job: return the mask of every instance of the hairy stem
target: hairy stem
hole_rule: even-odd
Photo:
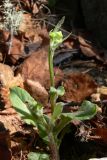
[[[54,73],[53,60],[53,55],[54,55],[53,51],[49,48],[48,59],[49,66],[50,78],[50,84],[53,88],[55,86],[54,77]],[[54,108],[55,104],[55,100],[54,97],[50,95],[51,111],[53,113]]]
[[[49,146],[51,154],[51,160],[60,160],[60,159],[57,146],[56,142],[52,133],[50,133],[48,134],[49,142]]]
[[[48,60],[49,65],[50,79],[50,84],[53,88],[55,86],[54,81],[54,73],[53,60],[53,54],[51,49],[49,47]]]

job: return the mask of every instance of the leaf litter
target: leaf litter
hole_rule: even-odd
[[[50,76],[49,78],[48,57],[47,57],[49,42],[49,38],[48,34],[47,25],[41,24],[40,21],[34,20],[32,17],[36,15],[41,16],[39,15],[45,16],[39,4],[35,2],[27,1],[21,0],[22,7],[29,13],[23,14],[24,20],[19,29],[20,33],[16,36],[13,37],[13,44],[9,55],[8,56],[9,41],[10,33],[1,29],[0,34],[0,40],[1,38],[0,50],[0,102],[3,107],[0,110],[0,116],[1,121],[6,128],[7,129],[0,132],[0,142],[1,144],[2,135],[4,134],[4,140],[9,139],[9,143],[11,143],[11,147],[6,143],[7,148],[5,152],[9,160],[11,158],[9,149],[13,150],[12,151],[12,158],[18,159],[21,155],[21,150],[24,146],[20,146],[22,139],[26,138],[23,143],[25,148],[28,140],[32,139],[31,143],[29,147],[33,147],[36,140],[38,141],[37,135],[33,134],[29,137],[32,131],[32,127],[25,127],[23,123],[14,110],[11,106],[8,95],[9,95],[9,88],[13,86],[17,86],[24,87],[34,98],[38,100],[45,105],[44,112],[48,113],[49,107],[48,100],[49,98],[48,93],[50,84],[49,82]],[[89,43],[80,35],[75,38],[71,35],[71,39],[69,37],[57,51],[54,60],[55,68],[55,85],[58,86],[62,83],[65,88],[65,94],[62,98],[63,102],[70,104],[71,110],[72,111],[76,109],[77,111],[80,104],[83,100],[88,99],[97,103],[100,108],[99,113],[99,117],[97,116],[93,119],[88,122],[84,122],[82,125],[81,122],[73,122],[74,127],[79,128],[77,133],[77,137],[85,137],[85,139],[89,139],[91,141],[95,141],[100,140],[102,143],[107,144],[107,118],[106,120],[107,112],[106,108],[107,98],[107,89],[106,87],[107,83],[106,75],[99,81],[95,72],[95,71],[96,67],[102,74],[106,67],[106,60],[105,55],[103,49],[99,49],[95,46]],[[4,156],[4,149],[1,145],[0,150],[0,157]],[[27,155],[26,151],[22,151]],[[72,102],[74,102],[74,106],[73,107]],[[95,73],[95,78],[93,75]],[[19,150],[17,153],[17,148]],[[9,133],[6,131],[9,130]],[[16,156],[14,153],[15,150]]]

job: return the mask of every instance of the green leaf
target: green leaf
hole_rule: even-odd
[[[60,121],[59,122],[54,129],[55,134],[58,135],[65,126],[71,122],[71,120],[76,120],[74,119],[79,120],[88,120],[95,116],[97,112],[97,105],[93,103],[92,103],[89,101],[84,101],[81,106],[80,110],[76,112],[70,113],[62,113],[60,117]]]
[[[39,133],[39,135],[43,140],[45,143],[46,144],[50,143],[49,142],[48,136],[46,135],[48,135],[47,130],[47,128],[40,122],[38,122],[37,125]]]
[[[29,96],[24,90],[20,90],[18,86],[17,88],[15,87],[11,89],[10,92],[10,100],[12,104],[15,109],[20,115],[22,119],[24,119],[25,122],[29,124],[31,124],[35,126],[35,118],[31,113],[29,109],[28,109],[26,105],[28,104],[24,103],[25,101],[26,103],[26,97],[28,101],[32,101],[31,100],[30,94]],[[37,104],[35,101],[35,105]],[[33,99],[32,103],[34,101]]]
[[[30,95],[30,94],[25,91],[25,90],[18,87],[14,87],[10,89],[10,99],[13,106],[19,114],[24,121],[28,124],[31,124],[37,127],[39,132],[40,137],[48,143],[48,141],[46,129],[47,123],[44,117],[43,112],[43,107],[34,100]]]
[[[30,152],[28,155],[28,160],[50,160],[49,157],[49,155],[45,153],[34,152]]]
[[[59,86],[57,89],[53,87],[50,87],[50,94],[54,96],[56,95],[58,97],[59,96],[63,96],[65,92],[64,87],[63,86]]]
[[[59,96],[63,96],[65,91],[63,86],[58,87],[57,89],[54,87],[50,87],[50,100],[53,101],[54,99],[54,107],[56,105],[56,101],[58,97]]]
[[[65,92],[65,90],[63,86],[59,86],[57,89],[57,95],[59,96],[63,96]]]
[[[57,91],[55,87],[50,87],[50,94],[54,95],[58,92]]]
[[[54,124],[52,120],[51,121],[51,116],[49,116],[45,114],[43,115],[45,120],[46,120],[47,124],[48,124],[47,128],[48,132],[51,127],[51,131],[54,126]]]
[[[43,110],[42,106],[37,103],[30,95],[29,92],[28,94],[26,90],[25,92],[25,90],[18,87],[14,87],[10,89],[10,100],[12,104],[15,109],[20,115],[22,119],[24,119],[25,122],[29,124],[33,124],[35,127],[37,119],[37,118],[42,116],[43,114]]]
[[[49,144],[48,134],[52,129],[53,131],[54,124],[50,118],[50,117],[44,114],[43,117],[44,118],[39,120],[41,121],[38,121],[38,128],[40,137],[43,139],[46,144]],[[44,121],[45,119],[45,123],[48,125],[44,126],[42,122],[43,121]]]
[[[73,119],[82,120],[88,120],[92,118],[96,115],[97,111],[97,105],[93,103],[92,103],[89,101],[84,101],[81,106],[79,111],[71,113],[69,113],[65,114],[67,113],[61,114],[66,117],[66,116],[70,118],[71,116],[71,120],[73,117]]]
[[[62,17],[62,18],[55,27],[54,29],[49,32],[50,42],[50,49],[52,56],[54,56],[54,52],[59,45],[63,42],[63,35],[61,31],[59,31],[63,23],[64,23],[65,17]]]
[[[54,102],[54,107],[55,105],[56,101],[58,97],[56,88],[52,87],[50,87],[50,101]]]
[[[29,93],[25,90],[19,87],[14,87],[10,89],[10,93],[13,93],[13,91],[15,95],[16,94],[20,99],[23,103],[29,102],[27,103],[34,105],[38,104],[37,103],[34,99],[34,98],[31,97]]]
[[[65,20],[65,16],[63,16],[59,22],[58,22],[53,31],[54,32],[58,32],[62,26]]]
[[[52,118],[55,120],[59,118],[61,114],[63,109],[63,105],[65,105],[61,102],[57,103],[55,107],[54,106],[54,110],[53,113]]]

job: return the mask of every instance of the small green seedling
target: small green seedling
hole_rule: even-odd
[[[25,90],[18,87],[14,87],[10,89],[10,99],[13,106],[20,115],[23,120],[28,124],[30,124],[37,127],[40,136],[50,149],[50,153],[49,155],[45,153],[35,153],[33,152],[29,153],[28,158],[30,160],[60,160],[59,153],[59,148],[64,135],[65,135],[66,131],[66,129],[64,132],[64,128],[73,120],[88,120],[90,119],[96,114],[97,110],[96,104],[94,104],[89,101],[84,101],[81,106],[79,111],[78,111],[71,113],[64,113],[63,110],[64,103],[60,102],[56,102],[59,96],[63,96],[65,91],[63,86],[59,86],[58,88],[55,88],[54,80],[53,59],[54,53],[57,47],[62,43],[64,39],[61,31],[59,31],[62,24],[64,20],[64,18],[62,18],[60,22],[56,25],[55,29],[52,30],[49,35],[50,35],[50,43],[48,57],[49,64],[50,80],[50,84],[51,84],[49,93],[50,95],[51,115],[47,115],[43,113],[43,106],[29,95]]]

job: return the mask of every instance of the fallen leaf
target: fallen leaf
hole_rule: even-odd
[[[23,7],[25,10],[29,10],[31,7],[31,0],[21,0],[22,5],[23,3]]]
[[[49,90],[50,86],[50,77],[49,73],[48,56],[48,47],[47,47],[39,50],[30,55],[23,63],[17,71],[17,73],[20,73],[24,80],[25,88],[35,99],[39,100],[42,104],[46,104],[48,101],[48,95],[47,91]],[[63,77],[63,73],[60,69],[56,68],[55,69],[55,83],[57,87],[59,83]]]
[[[38,8],[36,3],[34,3],[32,7],[32,12],[33,14],[37,14],[39,12],[39,8]]]
[[[101,96],[100,93],[94,93],[91,95],[92,101],[93,102],[100,102],[101,101],[100,96]]]
[[[21,40],[15,37],[13,37],[12,42],[12,48],[11,46],[10,51],[9,55],[7,51],[7,56],[6,57],[7,61],[9,61],[13,64],[14,64],[18,61],[20,57],[22,57],[24,50],[24,46]],[[9,48],[8,49],[9,51]]]
[[[48,97],[49,99],[48,93],[44,86],[42,86],[40,82],[36,81],[33,81],[29,79],[26,80],[26,85],[25,85],[28,92],[38,101],[45,105],[48,103]]]
[[[107,87],[106,86],[102,86],[97,88],[97,93],[99,93],[101,95],[107,95]]]
[[[105,100],[107,99],[107,87],[105,86],[98,86],[96,90],[96,93],[93,93],[91,96],[93,102],[100,102],[102,99]]]
[[[104,61],[105,58],[103,50],[98,49],[92,45],[86,42],[84,38],[81,36],[79,36],[78,39],[80,44],[80,48],[83,54],[89,57],[96,57],[98,60],[103,61]]]
[[[23,14],[23,20],[20,25],[19,27],[19,31],[23,33],[26,33],[24,32],[28,31],[28,29],[34,27],[32,25],[32,21],[31,14],[27,13],[28,14]]]
[[[5,87],[10,88],[16,85],[18,86],[22,84],[23,86],[23,80],[20,74],[18,74],[15,78],[14,73],[11,67],[5,64],[0,63],[0,80],[1,86]]]
[[[40,50],[33,53],[26,59],[25,60],[20,67],[17,72],[18,73],[20,73],[24,79],[25,80],[29,79],[31,80],[40,82],[43,86],[46,85],[48,78],[49,80],[49,74],[48,61],[48,57],[47,55],[48,53],[44,48]]]
[[[65,94],[61,99],[68,102],[74,101],[76,102],[80,102],[82,101],[88,97],[93,93],[96,91],[97,86],[95,82],[92,77],[87,74],[79,73],[71,73],[67,75],[65,74],[64,78],[62,83],[65,89]]]
[[[11,105],[10,106],[9,93],[9,88],[16,86],[20,86],[23,87],[23,80],[20,74],[18,74],[15,78],[14,73],[10,66],[0,63],[0,85],[1,83],[0,88],[0,93],[1,99],[5,104],[6,107],[10,107]]]
[[[30,40],[28,41],[34,43],[43,41],[42,40],[42,36],[40,35],[44,35],[44,37],[47,37],[48,33],[47,29],[46,28],[45,26],[43,29],[39,23],[35,23],[35,25],[32,20],[31,14],[23,14],[23,21],[20,26],[19,29],[19,31],[23,33],[25,38],[26,39]]]
[[[0,48],[0,52],[2,55],[0,56],[4,57],[2,59],[6,62],[10,62],[14,64],[16,63],[18,59],[22,56],[24,51],[24,47],[22,41],[22,36],[13,36],[12,38],[12,42],[11,40],[12,44],[10,48],[10,40],[11,36],[10,38],[10,33],[6,31],[0,31],[0,37],[1,41]],[[9,47],[10,49],[10,54],[9,51]]]
[[[92,128],[92,132],[94,135],[90,137],[93,139],[94,139],[94,138],[102,141],[106,143],[107,143],[107,128],[94,128],[93,130]]]
[[[28,11],[33,14],[37,14],[39,11],[39,7],[38,9],[37,2],[36,1],[28,0],[21,0],[21,4],[22,3],[24,4],[22,6],[24,10]],[[41,1],[40,2],[41,4]]]
[[[0,38],[2,42],[6,42],[8,40],[10,33],[8,31],[0,30]]]

